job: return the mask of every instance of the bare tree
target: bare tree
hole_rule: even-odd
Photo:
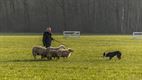
[[[67,22],[66,15],[65,4],[65,0],[62,0],[58,1],[60,0],[55,0],[62,9],[64,20],[64,26],[63,31],[67,30],[67,23],[66,20]]]
[[[25,26],[28,26],[24,28],[25,30],[23,31],[28,32],[30,32],[31,29],[30,24],[30,16],[29,9],[28,0],[23,0],[24,8],[24,14],[25,20],[24,18],[25,22]]]

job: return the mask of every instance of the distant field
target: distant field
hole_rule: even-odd
[[[39,60],[34,60],[33,55],[32,57],[31,51],[32,47],[38,45],[42,45],[41,38],[42,40],[42,35],[21,35],[23,36],[18,35],[14,36],[14,35],[10,36],[8,35],[2,36],[1,34],[0,39],[0,80],[142,80],[142,40],[133,40],[131,36],[119,35],[107,36],[106,34],[105,36],[101,35],[81,36],[80,40],[75,38],[64,39],[63,36],[57,35],[53,36],[55,39],[60,41],[67,45],[75,51],[71,56],[70,58],[66,59],[55,60],[49,61],[43,60],[45,61],[41,61],[40,62],[40,57],[38,57]],[[108,60],[107,58],[102,58],[102,55],[104,51],[113,51],[115,50],[119,50],[123,53],[122,58],[122,60],[117,60],[117,58],[113,58],[112,60]],[[52,46],[56,46],[60,45],[59,43],[55,42],[54,41]]]

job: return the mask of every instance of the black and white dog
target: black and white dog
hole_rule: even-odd
[[[103,53],[103,57],[109,57],[110,61],[115,55],[118,59],[121,59],[121,55],[122,55],[120,51],[115,51],[111,52],[105,52]]]

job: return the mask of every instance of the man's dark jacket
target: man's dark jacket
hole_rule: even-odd
[[[46,47],[50,47],[51,45],[52,39],[53,41],[52,34],[50,32],[46,31],[43,33],[43,37],[42,42],[43,40],[43,45]]]

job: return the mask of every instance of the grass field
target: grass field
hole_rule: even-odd
[[[2,36],[1,34],[0,39],[0,80],[142,80],[142,40],[133,40],[131,36],[127,36],[123,35],[124,36],[116,35],[109,36],[105,35],[105,36],[101,35],[81,36],[81,38],[79,39],[69,38],[71,39],[64,39],[63,36],[57,35],[53,36],[55,39],[60,41],[66,44],[75,51],[71,56],[70,58],[66,59],[54,60],[50,61],[42,60],[41,61],[39,56],[38,58],[39,60],[34,60],[34,59],[31,52],[33,46],[40,45],[42,45],[41,38],[43,37],[40,35],[25,35],[19,36],[21,35],[13,36],[15,35],[9,36],[8,35]],[[119,50],[123,53],[121,61],[120,59],[119,61],[116,57],[111,60],[108,60],[108,58],[103,58],[102,55],[104,51],[113,51],[115,50]],[[59,43],[55,42],[54,41],[52,46],[56,46],[60,45]]]

